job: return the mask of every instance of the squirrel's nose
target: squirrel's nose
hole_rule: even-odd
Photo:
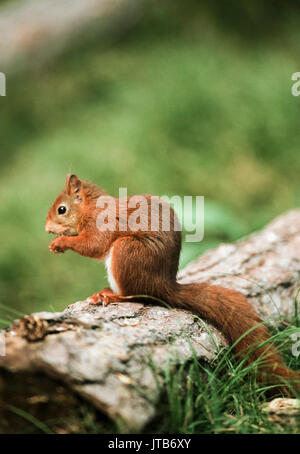
[[[45,225],[45,229],[46,233],[53,233],[51,229],[51,227],[52,227],[50,222],[48,220]]]

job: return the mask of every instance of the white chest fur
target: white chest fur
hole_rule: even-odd
[[[113,248],[112,246],[104,260],[105,265],[107,272],[107,276],[110,287],[113,291],[113,292],[118,294],[121,292],[120,291],[116,282],[113,275],[111,268],[111,264]]]

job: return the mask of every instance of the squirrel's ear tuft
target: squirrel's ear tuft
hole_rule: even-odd
[[[72,174],[68,174],[66,178],[66,189],[67,193],[71,196],[79,197],[79,193],[82,185],[81,181],[76,175]]]

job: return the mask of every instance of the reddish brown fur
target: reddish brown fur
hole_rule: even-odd
[[[134,300],[133,295],[148,295],[163,300],[171,306],[190,310],[221,330],[232,346],[248,329],[253,330],[243,337],[234,348],[235,354],[240,358],[248,356],[247,364],[261,358],[259,369],[259,379],[267,383],[274,384],[299,381],[299,374],[287,369],[275,347],[269,343],[262,347],[256,348],[261,342],[268,341],[270,334],[247,299],[240,293],[223,287],[205,284],[193,284],[181,285],[176,280],[181,244],[181,232],[174,230],[175,215],[172,210],[171,223],[171,231],[163,231],[160,224],[160,231],[150,231],[150,216],[146,219],[140,219],[140,230],[132,231],[122,217],[122,212],[116,211],[117,231],[100,231],[96,225],[96,219],[101,210],[95,206],[98,198],[106,193],[94,184],[80,180],[74,175],[68,175],[65,189],[58,196],[49,211],[46,223],[46,232],[62,235],[54,239],[50,246],[50,250],[57,253],[70,249],[82,255],[98,259],[104,259],[112,246],[111,271],[121,293],[116,295],[109,289],[104,289],[91,297],[91,302],[96,303],[102,301],[106,304],[110,302]],[[68,211],[64,216],[57,215],[57,208],[63,203],[68,206]],[[134,211],[126,206],[128,199],[121,202],[128,215]],[[161,220],[161,213],[158,208],[154,213]],[[119,229],[120,224],[126,227],[125,231]],[[282,388],[286,393],[288,388]],[[144,196],[149,200],[151,196]],[[150,215],[150,203],[148,213]],[[299,388],[298,383],[294,384]]]

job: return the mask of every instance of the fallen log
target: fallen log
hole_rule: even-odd
[[[67,307],[62,313],[43,312],[29,315],[17,321],[5,331],[5,356],[0,357],[0,433],[7,431],[7,414],[5,410],[18,397],[18,402],[27,402],[27,406],[43,397],[46,401],[45,412],[51,407],[50,401],[60,395],[63,408],[78,407],[77,397],[90,403],[108,417],[117,422],[123,431],[140,431],[155,416],[158,403],[164,388],[164,370],[167,364],[173,369],[196,356],[200,362],[213,366],[218,348],[226,348],[226,342],[220,332],[210,326],[208,332],[202,322],[190,313],[182,310],[171,310],[165,307],[136,303],[114,303],[105,308],[100,306],[90,306],[85,302],[77,302]],[[206,253],[179,273],[179,280],[186,283],[207,281],[239,290],[246,295],[264,320],[275,325],[294,316],[295,300],[299,286],[300,268],[300,210],[295,210],[278,217],[264,229],[233,244],[222,244],[216,249]]]

